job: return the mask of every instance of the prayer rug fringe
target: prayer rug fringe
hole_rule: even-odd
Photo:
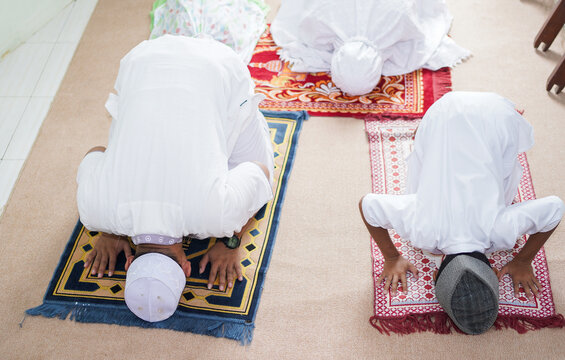
[[[403,317],[383,318],[385,317],[372,316],[369,321],[373,327],[377,329],[382,334],[390,335],[392,333],[403,335],[419,332],[430,331],[437,334],[450,334],[454,331],[463,334],[445,312],[434,312],[423,314],[408,314]],[[505,328],[510,328],[516,330],[519,334],[523,334],[530,330],[537,330],[543,328],[561,328],[565,327],[565,319],[561,313],[543,318],[536,318],[525,316],[499,315],[493,327],[497,330]]]
[[[431,102],[432,104],[447,93],[451,91],[452,85],[450,68],[442,68],[434,72],[434,76],[428,81],[424,82],[424,89],[432,89],[424,95],[427,100],[431,97]],[[393,112],[382,112],[384,113],[372,114],[362,118],[367,121],[376,120],[407,120],[420,119],[424,115],[423,113],[401,114]]]
[[[523,334],[531,330],[538,330],[544,328],[565,328],[565,318],[560,314],[554,314],[556,315],[542,318],[536,318],[524,316],[515,316],[507,315],[499,316],[493,326],[498,330],[505,328],[511,328],[517,331],[518,333]]]
[[[100,311],[100,308],[94,308],[91,304],[75,302],[73,305],[63,304],[46,303],[26,311],[26,315],[36,316],[40,315],[49,318],[58,318],[65,321],[70,314],[70,320],[85,323],[100,323],[133,326],[148,328],[161,328],[179,331],[190,332],[198,334],[219,337],[223,337],[239,341],[243,345],[251,343],[253,334],[254,324],[250,322],[219,318],[211,320],[210,316],[204,317],[200,317],[196,315],[187,316],[178,312],[175,316],[159,323],[150,323],[138,318],[130,311],[125,307],[121,309],[107,307],[106,311]]]

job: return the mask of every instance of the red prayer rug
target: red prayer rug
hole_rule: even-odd
[[[446,334],[455,331],[461,332],[453,323],[437,302],[434,291],[433,272],[439,267],[441,256],[433,255],[414,248],[393,231],[389,231],[398,251],[418,268],[420,274],[417,280],[412,274],[408,274],[408,292],[399,292],[394,297],[388,292],[383,292],[383,285],[377,286],[376,281],[383,269],[383,257],[375,242],[371,238],[371,247],[373,262],[374,291],[375,301],[374,315],[370,319],[370,323],[383,334],[395,333],[406,334],[424,331]],[[403,194],[406,183],[406,158],[411,151],[414,131],[419,121],[406,121],[402,120],[376,121],[372,120],[365,123],[369,139],[372,177],[372,189],[373,193]],[[512,328],[520,333],[545,327],[565,327],[565,320],[562,315],[556,314],[553,299],[544,249],[542,248],[533,261],[534,273],[543,287],[538,298],[529,301],[521,291],[519,299],[515,297],[510,276],[505,274],[500,283],[499,316],[494,325],[495,329]],[[514,201],[518,202],[535,199],[535,195],[526,155],[523,153],[518,156],[524,171],[517,196]],[[518,240],[513,250],[495,252],[488,256],[492,266],[499,270],[517,254],[526,241],[526,235]]]
[[[407,118],[416,118],[421,117],[433,102],[450,90],[451,83],[450,70],[446,68],[435,71],[421,69],[401,76],[383,76],[377,86],[371,93],[360,96],[346,96],[332,83],[331,78],[327,72],[311,73],[302,73],[292,72],[289,68],[288,63],[281,61],[277,52],[279,48],[274,42],[268,28],[258,42],[248,67],[256,85],[256,92],[262,93],[267,97],[260,105],[261,109],[277,111],[293,111],[306,110],[310,115],[325,116],[365,117],[369,115],[378,118],[393,116]]]

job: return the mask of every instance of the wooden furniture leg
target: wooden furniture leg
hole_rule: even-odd
[[[565,55],[563,55],[559,64],[555,68],[549,77],[546,86],[546,90],[549,91],[555,86],[557,86],[556,94],[558,94],[564,89],[565,85]]]
[[[560,0],[559,2],[553,10],[551,15],[549,16],[537,35],[534,42],[534,48],[538,49],[537,48],[543,43],[542,51],[547,51],[551,45],[557,35],[565,23],[565,0]]]

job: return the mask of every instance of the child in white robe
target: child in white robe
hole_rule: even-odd
[[[292,70],[298,72],[314,72],[331,71],[333,83],[348,95],[361,95],[371,92],[378,83],[381,76],[401,75],[422,68],[436,70],[440,68],[453,66],[469,56],[469,51],[455,44],[453,40],[447,36],[452,19],[443,0],[353,0],[349,1],[337,0],[283,0],[271,27],[272,36],[277,45],[281,47],[280,58],[289,62]]]
[[[451,293],[466,270],[477,275],[478,282],[486,286],[485,297],[480,301],[473,299],[468,290],[459,294],[458,304],[468,300],[467,308],[490,301],[498,303],[498,280],[492,271],[484,254],[503,249],[512,249],[520,235],[531,235],[520,253],[498,273],[498,278],[508,273],[512,278],[517,296],[520,284],[529,298],[538,293],[540,287],[530,263],[561,220],[565,207],[559,197],[553,196],[512,204],[522,173],[522,168],[517,158],[518,154],[527,150],[533,145],[533,132],[531,126],[515,109],[511,102],[498,95],[491,93],[450,92],[432,105],[425,115],[416,132],[413,151],[407,159],[408,175],[406,195],[368,194],[359,202],[362,218],[385,258],[384,269],[378,280],[395,295],[399,281],[407,289],[406,270],[417,275],[417,269],[398,253],[386,229],[393,229],[403,238],[411,242],[413,246],[433,253],[446,255],[436,282],[436,294],[440,303],[461,329],[470,333],[479,333],[487,330],[495,320],[498,307],[492,304],[489,320],[476,321],[475,329],[449,311],[457,304],[451,303]],[[475,265],[457,265],[457,277],[449,263],[462,256],[461,260]],[[474,294],[482,292],[471,286]],[[468,316],[472,309],[464,308]]]
[[[113,273],[117,254],[124,251],[127,258],[125,298],[127,306],[139,317],[148,321],[163,321],[175,311],[186,281],[192,270],[182,248],[182,237],[187,236],[198,239],[210,237],[223,238],[207,251],[199,265],[200,274],[210,262],[209,289],[218,276],[220,290],[232,287],[236,278],[243,280],[238,249],[240,235],[256,212],[272,198],[273,152],[267,122],[257,107],[263,96],[254,94],[254,86],[247,68],[232,49],[214,40],[165,35],[157,39],[144,41],[128,53],[121,61],[115,88],[118,95],[110,94],[106,106],[112,118],[107,148],[95,147],[87,154],[80,165],[77,176],[77,202],[81,221],[88,230],[103,232],[85,263],[85,267],[92,265],[92,273],[102,277],[106,269]],[[137,247],[133,258],[126,235],[130,237]]]
[[[260,37],[266,29],[266,23],[265,19],[268,9],[262,0],[157,0],[154,4],[154,8],[152,12],[152,30],[149,38],[153,39],[165,34],[180,35],[194,37],[210,37],[232,48],[246,64],[249,63],[256,45]]]

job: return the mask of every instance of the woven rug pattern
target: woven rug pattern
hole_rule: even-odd
[[[449,69],[445,68],[437,71],[419,70],[400,76],[383,76],[377,86],[371,93],[360,96],[346,96],[332,83],[331,78],[327,72],[311,73],[300,73],[294,72],[289,69],[288,63],[281,61],[277,52],[279,48],[274,42],[268,28],[258,42],[252,58],[248,66],[256,85],[256,91],[264,94],[266,98],[260,105],[261,109],[293,111],[305,110],[311,115],[361,117],[370,116],[374,118],[387,117],[421,117],[433,102],[438,99],[450,89],[451,83]]]
[[[206,289],[210,265],[202,275],[195,270],[187,280],[177,311],[171,318],[161,322],[151,323],[141,320],[128,310],[123,299],[126,273],[123,252],[118,258],[115,272],[111,278],[107,273],[100,279],[90,274],[90,268],[84,268],[84,263],[99,234],[87,231],[79,221],[65,249],[46,293],[43,304],[26,312],[30,315],[40,315],[65,319],[70,314],[71,319],[81,322],[95,322],[144,327],[164,328],[230,338],[246,343],[251,342],[255,316],[265,275],[273,248],[281,209],[302,122],[308,115],[304,112],[264,112],[270,128],[275,158],[275,182],[274,199],[265,205],[254,217],[254,223],[244,235],[240,247],[243,282],[236,281],[233,288],[220,292],[217,279],[211,290]],[[207,250],[215,244],[215,238],[200,240],[186,239],[182,244],[193,269],[198,269],[198,263]]]
[[[381,332],[410,333],[418,331],[433,331],[437,333],[450,333],[452,329],[458,331],[437,302],[434,291],[433,272],[439,267],[442,257],[415,249],[391,229],[390,234],[398,251],[418,268],[420,274],[418,280],[410,273],[408,277],[408,292],[400,292],[394,297],[375,284],[383,268],[383,257],[375,242],[371,238],[371,249],[373,261],[374,292],[375,302],[374,316],[370,320],[371,324]],[[411,151],[414,131],[419,121],[366,121],[366,130],[369,138],[372,179],[372,189],[373,193],[403,194],[406,184],[406,158]],[[533,261],[533,265],[536,276],[543,287],[538,298],[529,301],[521,291],[519,298],[515,297],[510,276],[505,274],[500,283],[499,316],[495,324],[495,328],[510,327],[520,332],[545,327],[563,327],[565,324],[561,315],[557,315],[555,311],[544,249],[542,248]],[[536,199],[526,155],[521,153],[518,159],[525,170],[514,202]],[[492,253],[489,257],[492,266],[498,269],[510,261],[526,242],[526,236],[522,236],[511,250]]]

